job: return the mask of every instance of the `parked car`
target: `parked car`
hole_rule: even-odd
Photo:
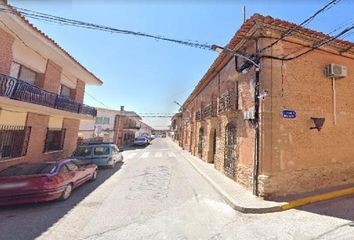
[[[111,143],[93,142],[88,143],[84,143],[78,146],[74,152],[72,157],[79,160],[83,164],[87,163],[88,164],[95,164],[100,167],[105,167],[114,168],[118,162],[123,162],[123,156],[122,154],[123,150],[119,150],[115,144]]]
[[[138,137],[134,139],[134,145],[139,146],[145,146],[149,144],[149,142],[147,138],[145,137]]]
[[[90,180],[95,180],[97,176],[97,165],[89,165],[81,166],[76,164],[74,159],[66,159],[58,162],[54,162],[32,163],[15,165],[0,171],[0,205],[20,204],[25,203],[49,201],[57,199],[65,200],[69,198],[73,189]]]

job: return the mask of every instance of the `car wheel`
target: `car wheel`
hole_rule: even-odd
[[[67,185],[60,199],[63,200],[65,200],[69,198],[71,194],[73,186],[72,188],[72,184],[68,184],[70,185]]]
[[[90,180],[93,181],[97,179],[97,170],[95,170],[92,175]]]

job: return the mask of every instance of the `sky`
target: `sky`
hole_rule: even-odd
[[[28,19],[36,26],[53,39],[105,83],[101,86],[86,86],[85,103],[92,106],[117,109],[124,104],[126,110],[134,111],[142,115],[147,115],[152,113],[167,114],[178,112],[179,106],[173,102],[183,103],[203,76],[219,53],[177,44],[129,35],[116,34],[50,23]],[[243,20],[242,6],[246,6],[246,14],[248,18],[255,13],[266,15],[296,23],[300,23],[325,5],[329,0],[298,1],[262,0],[239,1],[223,0],[216,1],[208,0],[204,1],[190,0],[171,1],[155,0],[150,1],[126,0],[63,0],[59,1],[51,0],[7,0],[11,5],[67,18],[123,29],[159,35],[182,40],[188,39],[210,44],[226,45],[242,24]],[[307,27],[326,33],[330,32],[339,27],[347,26],[354,23],[354,1],[348,0],[342,0],[332,8],[316,17]],[[157,129],[166,128],[170,123],[170,118],[143,118],[143,121]],[[354,35],[348,35],[345,39],[354,42]]]

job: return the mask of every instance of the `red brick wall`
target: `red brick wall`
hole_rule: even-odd
[[[63,122],[63,128],[65,128],[66,129],[64,145],[63,151],[62,158],[70,157],[77,145],[78,136],[78,132],[80,123],[80,120],[74,119],[69,119],[65,118]]]
[[[12,60],[13,59],[12,52],[12,45],[14,41],[15,40],[13,36],[12,36],[8,33],[0,29],[0,72],[5,74],[9,74]]]
[[[46,70],[44,76],[44,77],[39,76],[39,78],[37,80],[38,86],[48,91],[55,92],[53,93],[58,93],[60,83],[62,68],[50,60],[48,60]]]
[[[84,98],[84,94],[85,84],[84,82],[78,79],[77,80],[77,84],[76,89],[73,89],[72,94],[72,98],[77,101],[81,103],[83,103]]]
[[[58,151],[43,153],[48,124],[49,120],[49,116],[32,113],[28,113],[26,125],[30,126],[32,127],[26,156],[2,162],[0,162],[0,170],[18,164],[26,162],[34,162],[49,161],[58,160],[70,157],[72,153],[75,149],[77,145],[78,134],[79,124],[79,120],[73,119],[64,119],[63,124],[63,128],[66,128],[66,133],[64,143],[63,151]]]
[[[26,125],[32,127],[29,142],[28,148],[27,150],[26,161],[31,162],[37,162],[46,160],[46,156],[43,153],[46,134],[49,120],[49,116],[36,114],[34,113],[29,113],[28,112],[27,117]]]
[[[124,136],[123,129],[126,117],[117,115],[115,119],[114,131],[115,129],[113,140],[114,138],[113,142],[119,147],[123,147],[124,143],[123,142],[124,139],[123,138]]]

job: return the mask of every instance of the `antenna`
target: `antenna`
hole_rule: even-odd
[[[246,5],[244,5],[243,8],[243,23],[245,23],[246,19]]]

